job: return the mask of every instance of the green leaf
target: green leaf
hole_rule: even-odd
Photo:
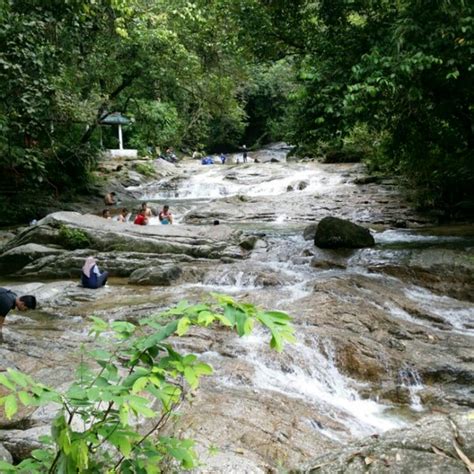
[[[5,473],[5,474],[17,472],[17,469],[11,464],[5,461],[1,460],[0,461],[0,472]]]
[[[17,393],[19,399],[24,406],[28,406],[31,405],[34,401],[33,397],[27,392],[23,391],[21,391]]]
[[[161,331],[138,341],[136,345],[138,350],[142,351],[154,346],[170,336],[177,330],[178,321],[174,320],[166,325]]]
[[[124,404],[120,407],[119,412],[119,417],[120,421],[123,426],[128,426],[129,424],[129,409],[128,405]]]
[[[149,381],[149,377],[139,377],[134,383],[132,387],[132,393],[137,393],[143,390],[148,383]]]
[[[5,413],[7,418],[10,419],[17,413],[18,407],[16,398],[14,394],[11,394],[6,397],[5,398]]]
[[[180,319],[178,323],[176,333],[177,331],[178,336],[180,336],[184,335],[187,331],[189,327],[190,323],[190,321],[188,317],[184,317]]]
[[[129,403],[130,407],[138,414],[140,414],[147,418],[152,418],[156,416],[156,412],[147,406],[143,405],[145,404],[138,403],[130,399]]]
[[[132,445],[127,435],[120,431],[121,432],[114,432],[111,436],[110,434],[109,440],[112,444],[116,446],[125,457],[129,456],[132,450]]]
[[[103,361],[107,361],[111,359],[112,355],[108,352],[104,350],[100,349],[90,350],[90,356],[97,360]]]
[[[194,369],[197,375],[211,375],[213,372],[213,368],[209,365],[205,363],[199,363],[194,366]]]
[[[184,376],[186,380],[193,389],[197,388],[198,384],[199,384],[199,380],[193,368],[188,366],[186,366],[184,370]]]
[[[93,324],[89,332],[89,334],[95,334],[96,337],[108,329],[108,323],[103,320],[97,317],[91,316],[90,318],[93,322]]]
[[[6,375],[0,373],[0,384],[11,390],[13,390],[15,389],[15,385],[6,377]]]
[[[26,375],[12,369],[8,368],[7,371],[11,379],[12,380],[18,385],[24,388],[28,385],[28,380]]]

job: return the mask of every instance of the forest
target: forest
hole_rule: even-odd
[[[473,210],[474,168],[474,3],[461,0],[442,0],[430,3],[414,0],[129,0],[7,0],[0,3],[0,189],[2,214],[12,220],[23,220],[49,200],[66,199],[89,192],[101,146],[115,146],[113,130],[99,125],[102,118],[117,111],[133,120],[127,128],[126,145],[145,154],[149,146],[164,148],[171,146],[183,153],[233,151],[244,143],[254,149],[268,142],[284,141],[292,145],[296,157],[332,157],[339,160],[364,160],[370,172],[396,176],[413,194],[417,207],[437,209],[452,217],[459,209]]]

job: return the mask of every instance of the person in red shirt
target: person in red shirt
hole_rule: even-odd
[[[147,225],[149,221],[147,216],[146,215],[146,211],[143,209],[141,209],[136,217],[134,221],[134,224],[141,225]]]

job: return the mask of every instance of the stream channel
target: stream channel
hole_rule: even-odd
[[[198,276],[183,277],[178,283],[167,287],[130,285],[125,278],[111,278],[107,287],[96,291],[83,289],[73,279],[35,280],[2,279],[0,285],[36,294],[41,304],[37,311],[8,316],[0,356],[5,366],[19,369],[57,387],[66,384],[78,359],[78,346],[90,342],[85,316],[95,314],[108,319],[136,320],[184,299],[196,301],[215,291],[271,309],[286,311],[294,318],[297,341],[279,354],[268,348],[269,335],[258,327],[249,337],[239,338],[222,329],[195,329],[175,343],[181,349],[200,354],[216,371],[204,380],[191,406],[185,406],[173,429],[196,440],[203,463],[202,472],[264,472],[282,467],[292,468],[355,439],[409,426],[428,413],[473,405],[473,375],[474,307],[473,303],[474,231],[472,226],[433,227],[428,218],[413,211],[392,181],[355,184],[365,171],[360,164],[285,163],[286,150],[277,148],[253,153],[258,163],[204,166],[194,162],[179,163],[173,176],[128,190],[157,209],[167,202],[176,218],[176,225],[211,226],[214,220],[258,239],[244,259],[223,258],[210,262],[200,261]],[[371,228],[376,246],[357,250],[323,250],[315,247],[310,226],[327,215],[345,218]],[[27,427],[21,418],[11,425],[3,420],[3,440],[44,431],[53,414],[44,409],[28,415]]]

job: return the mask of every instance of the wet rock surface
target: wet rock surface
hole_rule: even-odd
[[[138,268],[143,267],[143,260],[150,256],[156,261],[160,258],[178,261],[203,258],[216,259],[224,257],[241,258],[245,254],[238,250],[241,232],[225,226],[194,227],[184,226],[140,226],[115,222],[92,215],[83,215],[73,212],[61,212],[49,215],[36,225],[21,232],[5,245],[0,256],[0,267],[5,275],[15,273],[25,276],[57,277],[78,276],[82,265],[79,260],[92,253],[101,252],[104,263],[113,276],[127,276]],[[252,237],[244,241],[243,246],[250,249],[258,238]],[[71,248],[70,244],[89,248],[70,252],[64,251]],[[139,254],[143,254],[141,266],[136,260],[141,258]],[[65,228],[69,229],[69,235],[64,233]],[[122,257],[122,264],[116,261]],[[126,263],[132,260],[128,269]]]
[[[374,472],[391,473],[395,472],[438,473],[464,473],[469,471],[469,460],[474,458],[474,425],[472,421],[473,413],[470,414],[464,413],[458,413],[448,416],[439,416],[427,417],[410,428],[406,429],[402,432],[396,431],[377,437],[368,438],[356,443],[351,444],[336,452],[316,458],[304,468],[297,472],[309,474],[342,472],[353,473],[365,473],[368,469]]]
[[[0,369],[17,368],[52,386],[67,386],[81,357],[80,346],[92,347],[87,317],[94,314],[105,319],[137,322],[185,299],[195,302],[208,298],[209,292],[229,294],[239,300],[288,312],[293,316],[298,342],[279,354],[268,348],[269,334],[257,328],[251,336],[241,339],[224,329],[194,328],[187,336],[171,341],[178,349],[196,353],[215,368],[215,374],[203,381],[191,404],[182,406],[182,415],[167,430],[194,438],[204,463],[199,472],[270,472],[280,469],[308,470],[320,466],[316,472],[363,472],[367,467],[377,472],[416,472],[437,472],[466,472],[452,446],[453,438],[472,460],[473,454],[460,439],[472,442],[472,420],[468,423],[463,412],[473,407],[474,358],[472,354],[474,315],[472,301],[473,229],[426,230],[425,234],[410,229],[428,221],[414,212],[392,184],[352,184],[363,168],[360,164],[272,163],[276,151],[272,150],[267,163],[205,167],[193,163],[176,168],[164,179],[132,190],[135,195],[156,207],[171,196],[179,225],[142,227],[109,222],[93,216],[64,213],[52,215],[37,225],[10,236],[0,258],[7,265],[9,252],[26,248],[24,262],[0,283],[22,294],[35,294],[40,302],[36,311],[8,314],[0,347]],[[372,227],[376,245],[366,249],[320,249],[315,247],[309,230],[303,238],[304,229],[330,214]],[[24,409],[12,420],[6,420],[0,411],[0,440],[17,461],[37,446],[36,434],[48,429],[54,411],[41,413]],[[77,286],[80,268],[92,249],[101,267],[112,272],[107,286],[94,291]],[[59,225],[84,230],[90,238],[91,249],[65,249],[58,237]],[[148,279],[148,285],[130,284],[128,277],[138,270],[137,284]],[[388,230],[399,219],[407,223],[408,229]],[[166,287],[156,282],[170,269]],[[459,439],[454,437],[450,419],[457,427]],[[220,226],[194,224],[211,224],[214,219],[222,221]],[[293,185],[290,201],[286,188]],[[448,414],[432,418],[435,412]],[[434,452],[432,445],[446,454]]]

